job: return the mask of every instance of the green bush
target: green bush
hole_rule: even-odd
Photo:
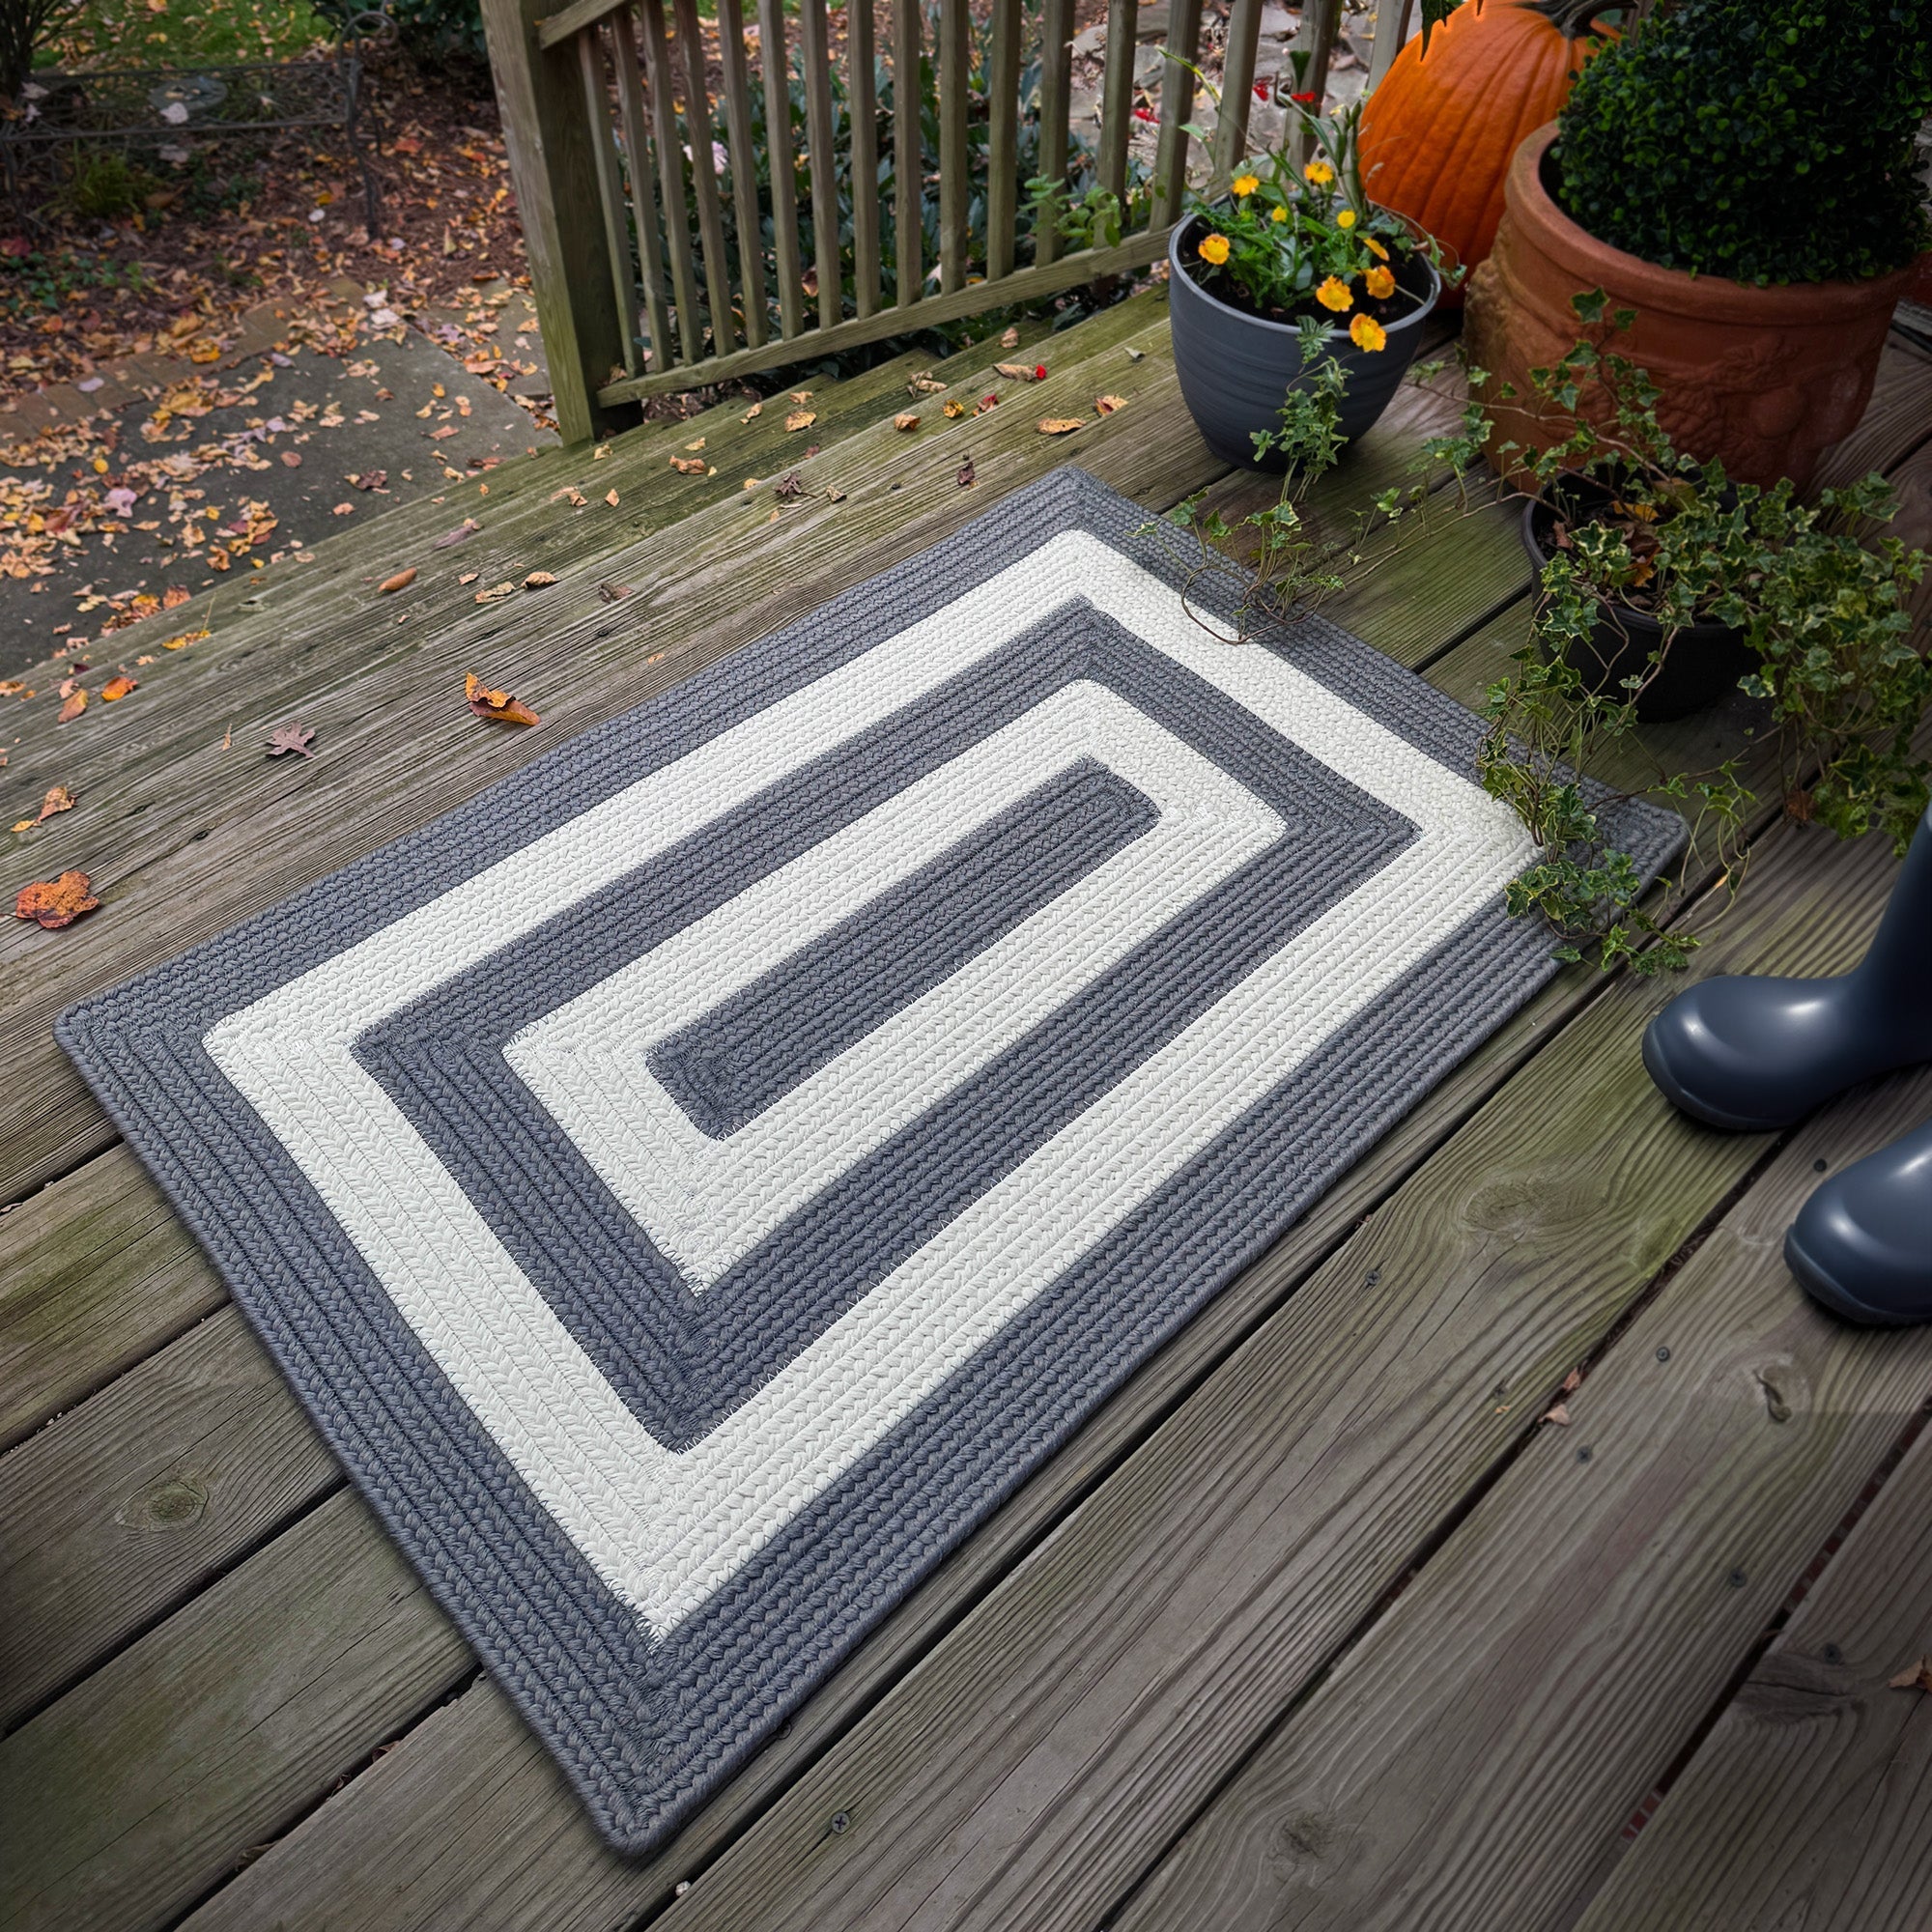
[[[1864,278],[1902,267],[1932,239],[1914,164],[1914,132],[1932,108],[1932,7],[1924,0],[1688,0],[1597,55],[1583,71],[1558,122],[1559,205],[1595,238],[1654,264],[1759,284]]]

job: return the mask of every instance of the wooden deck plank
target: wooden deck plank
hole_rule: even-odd
[[[226,1300],[225,1289],[132,1151],[117,1145],[0,1217],[0,1448],[6,1448],[181,1333]]]
[[[1799,1924],[1808,1932],[1919,1932],[1932,1918],[1932,1710],[1918,1690],[1891,1688],[1889,1680],[1932,1653],[1932,1434],[1916,1442],[1746,1684],[1578,1921],[1574,1932],[1766,1932]]]
[[[357,1500],[346,1492],[327,1501],[256,1559],[224,1578],[0,1745],[0,1815],[7,1817],[4,1914],[11,1932],[127,1932],[168,1924],[254,1845],[270,1837],[469,1670],[469,1650]]]
[[[1623,979],[1588,1007],[1406,1184],[1052,1538],[1023,1561],[711,1867],[675,1908],[678,1927],[1094,1926],[1110,1912],[1489,1475],[1511,1457],[1570,1369],[1603,1341],[1675,1250],[1750,1173],[1766,1139],[1713,1136],[1679,1118],[1652,1089],[1635,1051],[1643,1025],[1673,988]],[[1856,957],[1895,867],[1889,854],[1779,833],[1710,953],[1710,968],[1839,969]],[[1189,1926],[1226,1922],[1196,1894],[1180,1907]]]
[[[10,1525],[0,1559],[0,1625],[8,1632],[0,1659],[0,1726],[4,1728],[175,1605],[343,1480],[340,1467],[235,1307],[226,1307],[0,1461],[0,1519]]]
[[[1932,1101],[1932,1072],[1858,1094],[1808,1122],[1568,1402],[1572,1426],[1545,1428],[1388,1612],[1212,1804],[1145,1892],[1114,1920],[1118,1932],[1188,1927],[1408,1928],[1423,1922],[1553,1928],[1573,1924],[1581,1887],[1637,1804],[1684,1747],[1778,1607],[1932,1388],[1932,1333],[1855,1329],[1811,1305],[1783,1267],[1780,1238],[1825,1161],[1852,1160],[1897,1137]]]
[[[1164,308],[1126,302],[1093,319],[1079,346],[1068,334],[1053,379],[1005,410],[899,436],[885,415],[800,466],[810,495],[779,511],[771,496],[738,490],[681,521],[675,553],[655,529],[567,567],[537,608],[525,602],[448,611],[432,637],[369,642],[335,628],[296,639],[252,628],[246,642],[185,667],[144,712],[130,699],[102,717],[88,743],[99,780],[71,782],[67,738],[27,740],[9,768],[23,790],[68,781],[83,805],[46,826],[30,850],[38,870],[88,869],[106,904],[92,920],[54,935],[12,922],[0,933],[0,968],[9,967],[0,1000],[0,1050],[22,1102],[0,1124],[0,1200],[71,1169],[112,1136],[49,1035],[52,1016],[73,997],[115,981],[474,795],[488,781],[953,528],[995,494],[1087,450],[1146,489],[1207,481],[1222,469],[1194,436],[1165,360],[1151,353],[1136,364],[1120,353],[1129,336],[1164,347]],[[546,723],[517,735],[480,729],[459,698],[464,669],[479,668],[536,700]],[[1103,361],[1106,386],[1146,403],[1064,440],[1035,434],[1033,410],[1090,408]],[[315,759],[268,763],[257,754],[262,734],[297,711],[322,731]],[[972,450],[987,487],[983,495],[957,487],[958,457]],[[639,587],[613,606],[596,588],[611,578]],[[232,727],[237,745],[224,755],[219,730]]]

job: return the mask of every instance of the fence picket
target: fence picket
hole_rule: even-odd
[[[734,216],[736,222],[745,339],[749,348],[760,347],[767,336],[767,299],[763,270],[763,245],[744,37],[742,0],[715,0],[721,53]]]
[[[623,364],[626,375],[636,377],[641,369],[637,325],[637,294],[613,148],[605,63],[598,27],[584,26],[576,39],[590,132],[595,174],[604,225],[608,256],[621,328]]]
[[[1222,187],[1245,156],[1246,130],[1253,99],[1253,79],[1259,34],[1262,0],[1234,0],[1228,22],[1219,119],[1215,129],[1214,188]]]
[[[1136,39],[1137,0],[1109,0],[1102,93],[1102,111],[1099,160],[1099,185],[1113,196],[1124,215],[1126,201],[1126,164],[1131,117]]]
[[[874,22],[870,0],[847,7],[847,90],[851,154],[853,247],[856,313],[863,318],[877,312],[880,302],[878,152]]]
[[[966,0],[939,0],[940,203],[940,289],[946,295],[964,287],[968,263],[967,216],[971,185],[967,130],[970,75],[969,36],[971,22]]]
[[[987,87],[988,96],[987,278],[995,280],[1012,271],[1015,253],[1020,50],[1022,20],[1021,0],[993,0]]]
[[[1051,183],[1063,183],[1066,175],[1073,15],[1072,0],[1041,0],[1040,107],[1038,164],[1040,176]],[[1045,209],[1036,218],[1036,263],[1043,265],[1056,261],[1062,252],[1062,235]]]
[[[614,61],[632,215],[638,242],[652,369],[659,372],[676,362],[667,304],[663,249],[659,236],[651,144],[647,129],[639,53],[630,7],[626,5],[611,14]]]
[[[782,338],[789,341],[804,329],[804,317],[796,194],[796,162],[791,121],[790,70],[782,0],[758,0],[761,71],[763,76],[766,138],[772,186],[775,270]]]
[[[695,0],[674,0],[677,52],[681,63],[691,166],[710,315],[714,353],[728,353],[736,346],[737,334],[733,320],[729,276],[717,175],[716,133],[706,83],[706,63]]]
[[[826,0],[802,0],[799,8],[806,88],[808,151],[814,241],[814,270],[821,327],[830,328],[841,319],[842,309],[838,238],[838,216]]]
[[[923,271],[923,156],[920,108],[920,78],[922,64],[922,16],[920,0],[894,0],[894,161],[896,270],[895,302],[903,308],[921,299]]]
[[[1195,91],[1194,66],[1198,65],[1202,13],[1197,5],[1182,5],[1178,19],[1172,19],[1166,45],[1171,57],[1166,60],[1162,85],[1159,130],[1150,227],[1157,230],[1179,218],[1184,198],[1189,139],[1180,130],[1193,114]]]
[[[640,0],[644,61],[659,173],[660,195],[667,213],[666,228],[681,351],[685,363],[697,362],[701,354],[696,288],[689,232],[681,215],[685,205],[681,144],[677,134],[662,0]]]

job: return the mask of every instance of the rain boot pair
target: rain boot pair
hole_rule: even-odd
[[[1835,1094],[1860,1082],[1932,1059],[1932,809],[1921,818],[1878,932],[1861,966],[1840,978],[1722,977],[1693,985],[1655,1017],[1642,1042],[1645,1065],[1658,1088],[1682,1110],[1714,1126],[1746,1132],[1787,1128]],[[1901,1325],[1932,1321],[1932,1121],[1843,1170],[1817,1187],[1787,1233],[1784,1252],[1791,1270],[1812,1297],[1852,1321]]]

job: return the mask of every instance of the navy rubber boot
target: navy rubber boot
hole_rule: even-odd
[[[1790,1125],[1849,1086],[1932,1058],[1932,807],[1918,827],[1877,934],[1860,967],[1839,978],[1718,977],[1691,986],[1655,1017],[1643,1039],[1643,1061],[1657,1086],[1676,1106],[1715,1127],[1759,1132]]]
[[[1785,1255],[1792,1271],[1815,1300],[1856,1322],[1897,1326],[1932,1321],[1932,1121],[1819,1185],[1786,1235]]]

